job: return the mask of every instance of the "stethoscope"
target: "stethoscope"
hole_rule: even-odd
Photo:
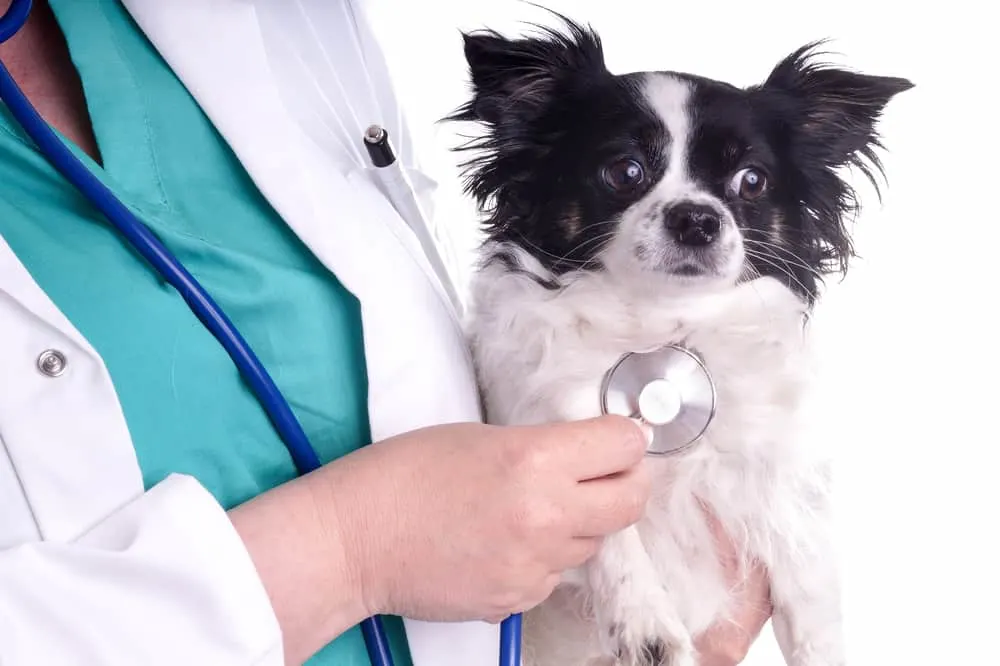
[[[604,376],[601,388],[601,413],[627,416],[641,421],[652,429],[654,436],[647,450],[648,455],[660,456],[677,454],[688,449],[700,440],[716,415],[717,390],[711,374],[700,355],[695,351],[681,345],[667,345],[644,351],[626,353],[617,360]]]
[[[137,252],[183,297],[193,313],[221,344],[251,388],[287,448],[298,472],[304,475],[319,468],[322,464],[290,407],[264,367],[235,326],[198,282],[155,236],[72,152],[38,113],[0,61],[0,98],[49,162],[99,210]],[[677,345],[626,354],[607,372],[602,385],[602,411],[640,419],[653,427],[655,435],[648,453],[661,456],[684,450],[700,438],[715,414],[716,391],[706,367],[695,353]],[[374,125],[362,137],[385,192],[404,220],[422,215],[415,196],[391,150],[387,131]],[[394,666],[382,620],[376,616],[362,621],[361,629],[372,666]],[[505,619],[500,626],[500,666],[520,666],[522,615],[516,614]],[[6,42],[26,24],[33,0],[14,0],[0,20],[0,43]],[[420,225],[412,225],[434,268],[441,261],[432,239]],[[457,301],[453,290],[447,295]]]

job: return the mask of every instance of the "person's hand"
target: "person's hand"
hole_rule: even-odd
[[[696,638],[695,643],[699,653],[699,666],[735,666],[743,661],[771,615],[772,611],[767,573],[761,565],[755,565],[748,573],[741,570],[737,548],[713,515],[706,514],[716,539],[717,553],[727,576],[727,582],[734,595],[735,605],[731,618],[714,626]]]
[[[636,522],[643,513],[650,488],[642,462],[647,443],[642,428],[624,418],[606,417],[589,421],[533,427],[499,427],[470,424],[442,426],[413,432],[372,445],[339,461],[329,483],[330,498],[316,505],[335,507],[339,535],[352,535],[350,544],[368,610],[420,619],[451,621],[477,619],[496,621],[539,604],[552,592],[564,570],[583,564],[597,550],[602,537]]]

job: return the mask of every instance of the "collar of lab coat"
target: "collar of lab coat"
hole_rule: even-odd
[[[123,0],[126,8],[219,130],[264,195],[307,246],[362,303],[371,394],[386,396],[380,405],[369,405],[373,436],[378,439],[427,424],[419,414],[408,413],[406,388],[392,386],[400,381],[382,359],[400,353],[389,348],[406,332],[404,322],[426,316],[426,312],[407,315],[406,308],[444,307],[452,327],[460,327],[456,313],[407,222],[393,211],[371,182],[360,140],[366,126],[377,121],[390,131],[398,156],[425,195],[431,182],[416,169],[411,142],[394,96],[383,57],[358,5],[348,0]],[[407,621],[407,634],[415,666],[493,666],[498,658],[496,627],[482,623],[442,624]],[[461,341],[455,341],[456,357],[442,361],[439,389],[447,398],[436,417],[442,420],[477,420],[479,415],[468,354]],[[427,280],[435,288],[438,304],[426,300],[410,304],[391,295],[401,279]],[[395,311],[384,312],[387,301]]]

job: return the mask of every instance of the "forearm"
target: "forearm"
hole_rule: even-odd
[[[363,595],[357,553],[359,549],[353,547],[350,520],[343,520],[331,502],[358,497],[348,486],[351,480],[338,469],[327,468],[278,487],[230,511],[230,519],[246,545],[266,589],[281,627],[287,664],[300,664],[344,631],[357,624],[370,614]],[[345,507],[348,514],[357,507]]]

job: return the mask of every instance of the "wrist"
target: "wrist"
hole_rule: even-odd
[[[393,565],[387,556],[387,548],[382,547],[389,525],[387,518],[392,513],[384,509],[389,498],[379,483],[381,475],[371,473],[380,466],[372,462],[372,449],[363,449],[338,460],[309,478],[308,486],[318,523],[323,527],[323,538],[335,562],[339,562],[345,577],[345,590],[358,603],[354,611],[360,615],[359,620],[387,612],[389,595],[387,585]]]
[[[316,503],[313,488],[322,474],[322,469],[315,474],[295,480],[265,493],[229,512],[230,520],[243,540],[267,592],[282,631],[286,660],[290,663],[302,663],[337,636],[364,619],[366,611],[361,596],[356,588],[356,579],[345,559],[344,548],[339,542],[339,526],[327,523],[328,513]]]

